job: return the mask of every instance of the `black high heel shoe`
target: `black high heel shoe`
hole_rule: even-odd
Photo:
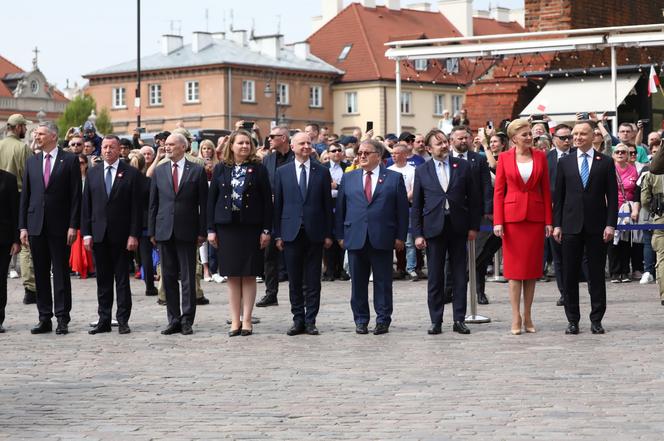
[[[241,329],[240,332],[241,336],[249,336],[253,334],[253,328],[249,329]]]
[[[234,337],[242,334],[242,327],[238,328],[233,330],[232,328],[228,333],[229,338],[230,337]]]

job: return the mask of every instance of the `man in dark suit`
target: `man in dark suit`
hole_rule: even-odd
[[[276,170],[283,165],[293,161],[294,155],[291,149],[289,141],[289,131],[287,127],[283,126],[274,127],[269,136],[270,148],[274,151],[266,156],[263,160],[263,164],[267,169],[270,182],[274,194]],[[258,307],[278,306],[278,301],[277,296],[280,277],[280,269],[282,257],[282,253],[277,249],[273,234],[272,239],[265,250],[264,266],[265,295],[255,304]]]
[[[196,294],[195,283],[197,246],[206,240],[206,217],[208,188],[206,174],[204,168],[187,160],[184,155],[188,144],[187,139],[181,133],[172,133],[165,142],[165,152],[169,161],[157,167],[152,178],[151,187],[148,233],[153,243],[159,245],[163,282],[166,294],[168,325],[161,333],[167,335],[180,332],[184,335],[192,334],[196,308]],[[182,284],[181,310],[180,308],[180,291],[178,283],[178,273]]]
[[[292,138],[291,145],[296,160],[277,170],[274,188],[274,233],[277,248],[283,251],[288,273],[291,309],[293,316],[293,324],[287,332],[290,336],[305,333],[318,336],[316,321],[320,303],[322,248],[329,248],[332,243],[332,216],[331,177],[328,169],[310,158],[313,149],[310,137],[305,133],[298,133]]]
[[[392,290],[393,249],[403,250],[408,228],[408,213],[409,205],[403,177],[400,173],[388,170],[381,164],[384,148],[380,142],[368,139],[359,146],[358,153],[360,169],[344,174],[338,193],[335,217],[336,217],[335,233],[341,247],[348,250],[352,286],[351,305],[358,334],[367,334],[370,315],[368,300],[368,285],[370,273],[373,272],[374,295],[374,306],[376,314],[376,326],[372,332],[376,335],[388,333],[393,309]]]
[[[552,200],[555,201],[555,186],[558,162],[561,158],[567,156],[570,152],[572,144],[572,127],[564,124],[560,124],[555,127],[552,142],[554,147],[547,154],[548,169],[550,181],[550,187],[552,194]],[[562,246],[552,237],[545,239],[552,255],[557,286],[560,296],[557,302],[557,306],[564,306],[564,289],[562,273],[563,264],[562,261]]]
[[[322,278],[323,281],[334,281],[335,279],[348,280],[350,278],[343,267],[344,255],[344,250],[340,248],[338,242],[334,241],[330,247],[323,250],[323,261],[325,264],[325,272]],[[331,191],[333,207],[336,205],[336,200],[341,179],[349,163],[343,160],[344,154],[344,148],[339,144],[333,143],[327,148],[329,161],[323,164],[329,168],[332,180]]]
[[[476,183],[473,178],[470,162],[449,156],[449,144],[444,134],[440,132],[429,138],[429,152],[433,159],[415,170],[411,219],[412,233],[415,238],[415,247],[427,250],[428,272],[428,303],[431,321],[428,334],[440,334],[444,307],[443,293],[445,284],[445,260],[449,257],[449,264],[454,280],[453,306],[453,331],[463,334],[471,333],[465,324],[467,296],[466,262],[467,258],[466,240],[470,241],[475,240],[479,229],[481,214],[481,201]]]
[[[554,209],[554,237],[562,245],[564,296],[565,311],[568,321],[566,334],[578,334],[580,314],[579,305],[579,277],[585,246],[588,260],[588,284],[591,301],[591,333],[596,334],[604,334],[604,329],[601,322],[606,309],[605,263],[608,242],[612,241],[617,221],[618,204],[616,174],[613,159],[595,151],[592,146],[593,132],[596,124],[592,121],[578,121],[572,131],[575,153],[559,159],[556,179]]]
[[[38,325],[32,329],[30,333],[37,334],[51,332],[52,328],[51,319],[55,313],[58,323],[56,333],[61,335],[67,334],[71,307],[71,284],[68,265],[71,245],[75,240],[80,222],[81,178],[79,162],[76,156],[57,147],[58,133],[57,125],[52,122],[45,122],[40,124],[35,133],[37,144],[42,152],[29,158],[27,162],[22,187],[19,217],[20,238],[23,245],[30,247],[34,263],[39,319]],[[51,269],[53,276],[53,299],[51,293]]]
[[[0,318],[0,334],[5,332],[3,325],[5,317],[5,309],[7,301],[7,273],[12,256],[18,254],[21,248],[20,243],[18,225],[19,199],[19,193],[16,178],[13,174],[0,169],[0,198],[3,202],[3,208],[0,212],[0,276]]]
[[[142,180],[138,170],[126,164],[120,157],[121,148],[119,138],[113,135],[107,135],[102,139],[101,154],[103,161],[99,166],[91,168],[87,175],[82,204],[81,232],[86,250],[94,252],[96,270],[99,323],[88,332],[94,334],[110,332],[113,301],[113,285],[114,279],[117,293],[117,311],[116,316],[119,326],[117,331],[121,334],[128,334],[130,330],[128,323],[131,312],[132,304],[128,270],[129,252],[136,250],[141,232],[142,220],[142,210],[140,195]]]

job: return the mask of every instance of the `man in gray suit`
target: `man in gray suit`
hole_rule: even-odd
[[[169,161],[158,166],[154,173],[151,184],[148,233],[153,243],[159,245],[163,282],[166,294],[167,310],[169,325],[160,333],[168,335],[180,332],[184,335],[192,334],[196,305],[195,279],[197,246],[204,242],[206,237],[207,178],[204,168],[187,160],[185,156],[187,141],[185,137],[178,133],[172,133],[165,142],[165,152]],[[182,311],[180,307],[180,292],[178,282],[178,273],[182,284]]]

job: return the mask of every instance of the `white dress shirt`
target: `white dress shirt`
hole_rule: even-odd
[[[592,164],[593,159],[596,152],[594,149],[590,148],[586,154],[588,155],[587,161],[588,163],[589,171],[591,170]],[[583,157],[582,156],[584,152],[580,149],[576,150],[577,155],[577,159],[579,174],[581,174],[581,170],[583,161]]]
[[[310,163],[311,163],[309,159],[308,158],[306,162],[302,163],[296,159],[293,161],[295,165],[296,179],[296,181],[299,186],[301,171],[301,165],[305,165],[306,175],[306,181],[307,187],[308,189],[310,174]]]
[[[111,178],[112,176],[111,187],[114,183],[117,172],[119,164],[119,158],[112,164],[108,164],[105,160],[104,163],[104,170],[103,174],[104,182],[105,182],[106,175],[109,165],[111,168]]]
[[[566,151],[559,150],[557,147],[555,149],[557,153],[557,158],[559,161],[561,157],[570,153],[569,150],[569,149]]]
[[[54,169],[56,158],[57,160],[58,150],[59,150],[57,147],[47,154],[51,154],[50,163],[50,168],[49,172],[50,172],[49,176],[52,175],[53,167]],[[42,165],[43,169],[43,173],[45,172],[46,162],[46,157],[47,153],[43,151],[43,163]]]
[[[371,191],[372,197],[375,192],[380,172],[380,165],[378,165],[375,169],[371,170],[372,174],[371,175]],[[364,189],[364,185],[367,173],[366,171],[363,171],[362,180],[362,186]]]
[[[340,164],[330,160],[330,172],[332,180],[338,185],[340,182],[344,172]],[[338,194],[338,189],[332,189],[331,194],[333,198],[336,198]]]
[[[180,160],[176,162],[177,166],[177,176],[178,190],[180,187],[180,185],[183,173],[186,160],[187,159],[183,156]],[[171,171],[170,169],[171,175],[173,172],[173,161],[171,161]]]

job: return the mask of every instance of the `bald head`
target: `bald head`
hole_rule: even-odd
[[[307,161],[312,152],[312,143],[311,138],[309,133],[301,132],[294,135],[291,140],[291,147],[294,153],[297,160],[302,163]]]

